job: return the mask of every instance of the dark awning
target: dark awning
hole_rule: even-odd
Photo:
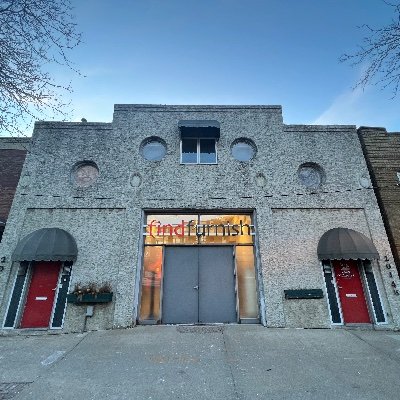
[[[32,233],[24,237],[18,244],[12,256],[12,261],[75,261],[77,257],[77,246],[73,236],[64,230],[57,228],[44,228],[35,231]]]
[[[181,134],[181,138],[194,137],[198,137],[211,138],[220,139],[220,125],[218,121],[214,120],[179,120],[178,125]]]
[[[379,259],[378,251],[372,241],[364,235],[351,229],[343,228],[334,228],[323,234],[318,244],[318,257],[320,260],[349,259]]]

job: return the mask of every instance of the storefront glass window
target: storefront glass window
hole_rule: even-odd
[[[240,318],[251,318],[253,319],[258,317],[258,310],[255,271],[253,246],[236,246],[236,263],[238,282],[239,310]]]
[[[187,245],[200,244],[252,244],[255,233],[254,226],[252,224],[250,215],[199,215],[161,215],[155,215],[147,215],[147,222],[144,228],[145,240],[145,244],[165,244],[172,245],[183,244]]]
[[[252,224],[250,215],[200,215],[200,223],[197,228],[200,244],[249,244],[253,243],[254,227]]]
[[[236,269],[240,319],[258,319],[258,307],[255,270],[255,264],[253,243],[255,235],[255,228],[249,214],[148,214],[143,229],[145,237],[140,313],[139,317],[140,321],[160,321],[160,288],[162,284],[163,250],[165,245],[227,245],[236,246],[234,250]]]
[[[148,215],[144,233],[146,234],[145,239],[145,244],[163,244],[174,245],[185,244],[190,245],[197,244],[196,227],[198,220],[198,215],[174,215]]]
[[[162,246],[146,246],[144,252],[142,286],[141,297],[140,320],[158,320],[160,317],[160,292],[162,272]]]

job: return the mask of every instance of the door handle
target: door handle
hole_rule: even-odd
[[[342,287],[340,286],[337,287],[340,289],[342,289]]]
[[[199,288],[199,286],[194,286],[193,289],[198,290]]]

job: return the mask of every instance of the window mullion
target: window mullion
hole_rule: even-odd
[[[198,138],[197,141],[197,164],[200,164],[200,138]]]

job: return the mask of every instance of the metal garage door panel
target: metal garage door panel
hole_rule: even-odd
[[[208,246],[206,247],[199,247],[199,323],[228,323],[237,321],[236,304],[235,285],[234,266],[233,249],[231,246],[215,247]]]
[[[162,315],[162,322],[165,324],[190,323],[198,323],[198,249],[195,247],[169,247],[165,247],[164,262],[163,294]]]

